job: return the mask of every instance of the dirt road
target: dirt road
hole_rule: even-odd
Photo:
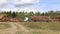
[[[23,31],[25,33],[23,34],[28,34],[29,32],[29,30],[28,30],[23,26],[21,24],[9,22],[11,23],[9,23],[11,26],[12,27],[4,30],[0,30],[2,33],[3,34],[14,34],[18,31]]]

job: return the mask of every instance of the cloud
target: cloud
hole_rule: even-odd
[[[4,8],[8,8],[8,0],[0,0],[0,9]]]
[[[9,4],[2,4],[1,3],[0,8],[9,8],[8,5]]]
[[[14,0],[15,7],[23,7],[30,6],[39,2],[39,0]]]
[[[0,4],[8,3],[7,2],[7,0],[0,0]]]
[[[38,0],[14,0],[14,3],[17,4],[33,4],[38,2]]]
[[[27,10],[27,12],[34,11],[32,12],[37,12],[37,9],[34,8],[33,5],[39,3],[39,0],[14,0],[14,5],[16,9],[17,7],[18,11],[22,11],[26,12]],[[19,8],[19,9],[18,10],[18,8]]]
[[[2,8],[1,11],[10,11],[10,9],[8,8]]]
[[[37,10],[33,8],[32,9],[32,5],[38,3],[40,1],[36,0],[1,0],[0,3],[0,10],[4,11],[8,11],[12,10],[13,11],[26,11],[30,12],[31,11],[35,11],[36,13]],[[18,7],[18,8],[17,9],[17,7]]]
[[[6,10],[7,9],[8,10],[14,7],[12,2],[14,1],[11,0],[0,0],[0,10]]]
[[[19,7],[18,12],[23,11],[21,12],[25,11],[23,12],[29,12],[33,11],[34,13],[38,11],[38,9],[36,9],[32,7],[33,8],[24,7],[26,8],[20,8]]]

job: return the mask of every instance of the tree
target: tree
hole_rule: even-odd
[[[1,13],[0,14],[5,14],[9,17],[12,17],[12,15],[11,11],[7,12],[5,11]]]
[[[47,12],[43,14],[45,15],[43,16],[49,16],[49,13]]]
[[[24,12],[21,12],[17,13],[17,18],[21,18],[24,19],[25,17],[25,13]]]
[[[14,11],[12,14],[12,18],[16,18],[16,13]]]
[[[41,17],[42,16],[46,15],[43,13],[45,12],[41,13]]]
[[[52,11],[48,11],[48,15],[53,19],[54,19],[56,14],[55,11],[51,10]]]
[[[10,10],[8,13],[7,11],[7,15],[10,17],[12,17],[12,14]]]
[[[35,15],[36,16],[40,16],[41,15],[40,12],[36,12]]]
[[[30,14],[29,12],[27,16],[30,17],[30,16],[34,16],[34,12],[30,12]]]
[[[55,11],[57,12],[57,16],[60,16],[60,11]]]

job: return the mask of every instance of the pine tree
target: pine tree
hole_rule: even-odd
[[[36,16],[40,16],[41,15],[40,12],[36,12],[35,15]]]
[[[16,17],[16,13],[14,11],[12,14],[12,18],[15,18]]]

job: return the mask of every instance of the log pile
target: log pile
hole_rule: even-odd
[[[50,16],[31,16],[30,18],[34,21],[46,22],[52,21],[50,19]]]
[[[8,17],[6,14],[0,14],[0,22],[21,22],[22,20],[21,19],[13,18]]]
[[[54,19],[56,19],[56,21],[60,21],[60,16],[58,16]]]
[[[55,19],[51,19],[50,16],[31,16],[30,19],[30,21],[37,22],[50,22],[54,21],[52,22],[59,21],[60,21],[60,16],[55,17]],[[18,18],[11,18],[9,17],[5,14],[0,14],[0,22],[23,22],[23,20]]]

